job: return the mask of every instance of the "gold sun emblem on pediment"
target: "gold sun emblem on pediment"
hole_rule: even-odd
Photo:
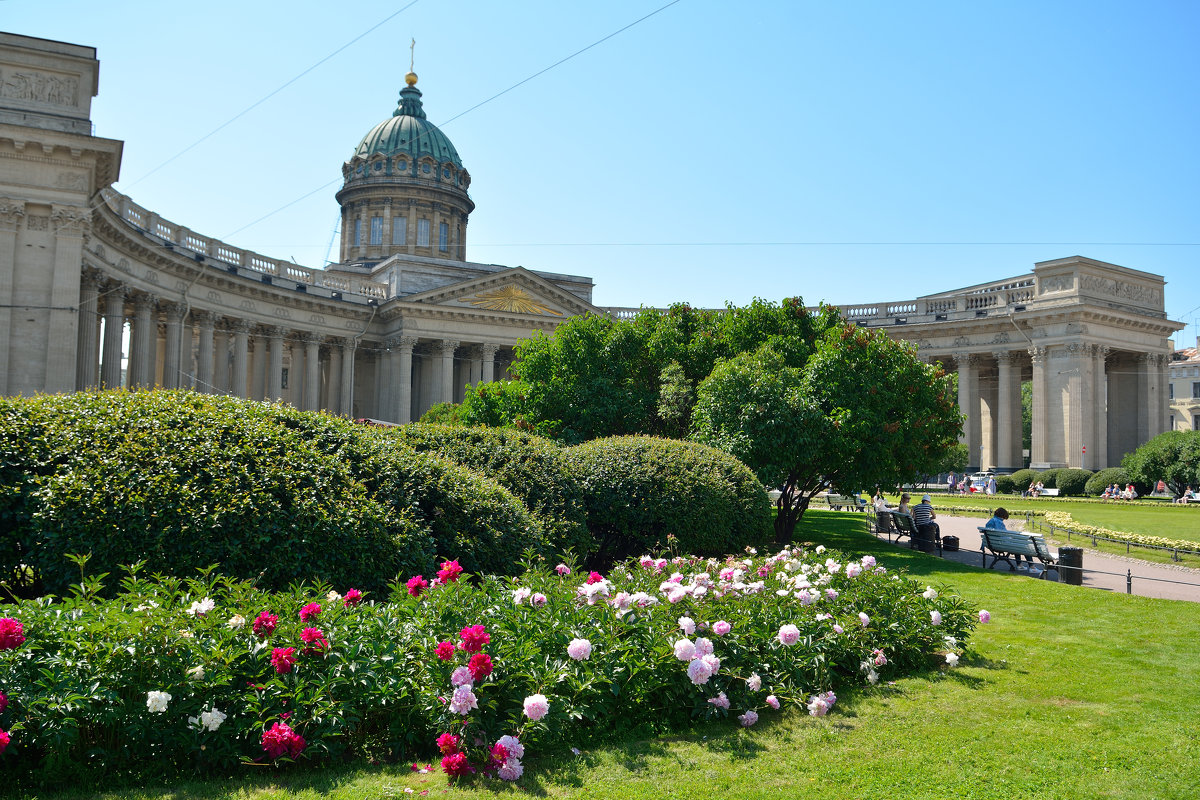
[[[546,314],[558,316],[562,316],[562,312],[553,309],[535,299],[522,289],[516,286],[508,285],[489,291],[477,294],[467,301],[472,305],[486,309],[529,314]]]

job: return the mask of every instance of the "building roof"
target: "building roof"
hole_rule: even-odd
[[[401,91],[398,106],[391,117],[374,126],[363,138],[356,149],[355,157],[366,158],[376,154],[388,156],[408,154],[414,161],[424,156],[431,156],[439,163],[450,162],[460,169],[463,165],[455,147],[438,127],[427,120],[421,100],[422,93],[415,87],[416,77],[411,72],[409,84]]]

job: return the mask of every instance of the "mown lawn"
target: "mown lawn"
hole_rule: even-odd
[[[549,798],[1004,798],[1193,798],[1200,794],[1200,737],[1196,737],[1200,661],[1193,656],[1200,636],[1200,604],[1142,598],[1050,583],[1003,572],[985,572],[885,544],[864,533],[860,515],[808,512],[800,537],[860,553],[871,552],[891,569],[904,568],[935,586],[954,590],[993,613],[993,622],[976,630],[971,651],[954,671],[935,670],[888,685],[843,692],[830,716],[818,720],[801,714],[764,715],[764,722],[747,731],[728,724],[702,726],[670,739],[632,740],[571,754],[565,741],[560,756],[526,759],[526,777],[516,786],[488,782],[449,789],[440,774],[420,775],[407,766],[341,767],[302,771],[249,767],[238,779],[174,784],[170,787],[100,791],[89,787],[45,796],[54,800],[110,799],[163,800],[370,799],[428,795],[448,798],[534,795]]]

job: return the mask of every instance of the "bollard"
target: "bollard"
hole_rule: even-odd
[[[1127,570],[1127,594],[1132,594],[1132,574],[1131,570]]]
[[[1077,586],[1082,586],[1083,549],[1079,547],[1064,546],[1059,548],[1058,569],[1064,583]]]

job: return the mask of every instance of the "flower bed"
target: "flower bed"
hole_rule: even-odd
[[[1175,550],[1175,549],[1196,552],[1200,545],[1196,541],[1185,540],[1119,531],[1081,523],[1074,520],[1069,512],[1047,512],[1045,518],[1048,524],[1086,536],[1095,536],[1119,542]]]
[[[856,560],[819,548],[724,560],[644,558],[620,565],[608,575],[580,574],[569,565],[528,569],[517,578],[484,577],[467,581],[455,562],[446,562],[437,576],[414,576],[380,603],[350,588],[343,597],[324,584],[273,594],[221,577],[142,579],[133,568],[113,600],[100,598],[99,579],[86,579],[69,598],[22,602],[0,624],[0,752],[8,770],[44,782],[76,781],[85,775],[190,772],[334,757],[409,759],[440,753],[447,774],[519,779],[525,754],[635,729],[651,733],[677,729],[697,718],[731,717],[745,727],[788,705],[821,717],[836,705],[836,690],[937,665],[953,666],[976,622],[987,618],[962,600],[885,571],[869,556]]]

